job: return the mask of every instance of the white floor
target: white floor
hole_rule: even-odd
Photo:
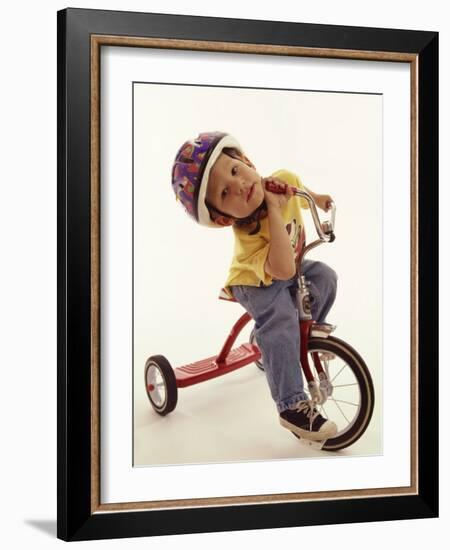
[[[276,409],[270,396],[264,373],[252,364],[221,377],[191,387],[179,389],[177,406],[173,412],[163,417],[154,412],[147,397],[141,375],[136,378],[135,397],[134,466],[165,464],[220,463],[234,461],[247,461],[321,457],[328,458],[375,455],[382,453],[380,407],[378,399],[370,426],[360,440],[350,447],[334,453],[311,448],[300,442],[287,430],[280,426]]]

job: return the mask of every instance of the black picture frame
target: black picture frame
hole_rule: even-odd
[[[66,9],[58,12],[58,400],[58,509],[57,536],[66,541],[269,528],[438,517],[438,51],[438,33],[434,32],[171,15],[78,9]],[[330,57],[364,58],[377,51],[376,59],[407,55],[415,67],[417,105],[415,145],[412,156],[417,165],[417,294],[416,312],[418,366],[427,365],[418,369],[417,462],[417,494],[296,502],[213,505],[164,509],[132,510],[125,503],[120,511],[109,512],[98,507],[98,464],[93,464],[93,431],[98,430],[98,418],[93,418],[93,398],[101,381],[92,377],[92,363],[98,355],[98,347],[92,338],[93,325],[98,328],[98,318],[93,317],[93,309],[101,306],[93,300],[93,264],[97,265],[96,249],[92,247],[93,227],[92,181],[99,176],[92,167],[93,139],[92,53],[102,43],[91,40],[94,36],[119,38],[127,45],[127,37],[195,41],[198,49],[208,50],[210,42],[231,44],[305,48],[313,56],[319,51]]]

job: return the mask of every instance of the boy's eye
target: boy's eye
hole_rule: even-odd
[[[226,188],[224,188],[221,194],[221,198],[224,199],[228,193],[228,189]]]
[[[234,177],[237,174],[238,170],[237,166],[233,166],[235,167],[232,167],[231,173]]]

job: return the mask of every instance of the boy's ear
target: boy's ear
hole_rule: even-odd
[[[220,226],[224,227],[232,225],[234,222],[233,218],[230,218],[225,216],[219,215],[214,219],[214,223]]]

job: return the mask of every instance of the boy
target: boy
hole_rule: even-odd
[[[210,227],[233,227],[235,238],[234,256],[225,288],[249,313],[255,321],[255,336],[261,351],[264,367],[271,394],[277,408],[281,425],[305,439],[324,440],[334,436],[338,430],[334,423],[322,417],[305,392],[299,360],[300,352],[300,340],[297,311],[294,302],[294,294],[297,287],[296,262],[301,245],[300,239],[302,223],[299,201],[291,200],[293,193],[289,186],[286,195],[275,194],[267,190],[265,185],[267,181],[285,182],[292,186],[304,188],[295,174],[285,170],[278,171],[269,178],[262,178],[251,161],[245,156],[239,143],[230,135],[222,132],[204,132],[194,140],[184,143],[177,154],[172,171],[172,185],[178,200],[182,202],[188,214],[201,224]],[[323,322],[335,299],[336,287],[336,273],[323,263],[304,260],[301,270],[311,283],[312,313],[316,321]],[[331,197],[327,195],[318,195],[307,190],[317,206],[325,210]]]

